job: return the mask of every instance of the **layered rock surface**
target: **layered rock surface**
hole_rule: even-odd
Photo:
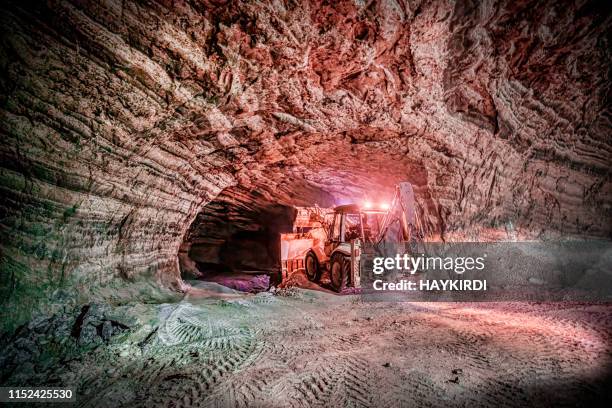
[[[85,298],[118,280],[149,277],[179,289],[181,284],[176,253],[196,215],[227,186],[259,194],[252,203],[312,204],[324,197],[331,204],[368,197],[390,197],[394,183],[405,179],[414,183],[428,229],[444,236],[458,231],[505,227],[532,236],[554,234],[610,237],[612,229],[610,163],[609,50],[610,12],[598,2],[356,1],[331,2],[154,2],[146,3],[107,1],[6,2],[2,6],[0,61],[2,277],[3,319],[24,320],[42,299],[64,303],[74,290]]]

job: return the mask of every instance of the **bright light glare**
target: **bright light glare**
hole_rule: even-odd
[[[387,203],[383,203],[380,205],[381,209],[386,210],[388,210],[390,207],[391,206]]]
[[[372,208],[372,203],[368,201],[365,201],[363,205],[364,207],[364,208],[368,209]]]

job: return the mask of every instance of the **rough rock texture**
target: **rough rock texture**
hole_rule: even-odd
[[[413,182],[429,229],[440,234],[494,227],[524,231],[526,235],[573,234],[610,237],[612,230],[610,163],[610,15],[604,2],[508,1],[411,1],[271,2],[167,2],[77,1],[3,2],[0,56],[0,135],[2,283],[3,310],[16,315],[35,309],[39,299],[76,288],[83,297],[118,278],[154,277],[165,285],[181,286],[176,255],[186,232],[203,207],[225,188],[235,185],[285,203],[308,201],[304,187],[340,202],[369,196],[386,197],[398,180]]]

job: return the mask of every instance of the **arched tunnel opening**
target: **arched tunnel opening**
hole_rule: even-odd
[[[393,184],[408,170],[400,184],[408,184],[414,196],[408,204],[412,206],[419,223],[421,238],[438,241],[442,239],[442,230],[436,216],[436,206],[425,188],[426,175],[422,168],[380,164],[374,173],[366,166],[355,162],[355,152],[350,154],[351,162],[344,162],[345,170],[339,171],[341,164],[334,160],[328,160],[328,168],[320,173],[328,173],[326,185],[315,186],[302,179],[292,177],[280,172],[276,175],[277,189],[272,190],[265,185],[248,188],[236,186],[226,188],[199,210],[186,232],[179,248],[178,255],[181,278],[186,281],[213,282],[239,291],[255,293],[300,281],[308,287],[335,290],[330,286],[331,250],[327,246],[349,241],[349,231],[352,227],[352,237],[371,244],[382,238],[381,226],[385,213],[394,211],[390,207],[395,199],[394,195],[399,184]],[[307,252],[313,252],[318,271],[314,282],[306,283],[307,277],[296,277],[289,283],[285,281],[294,271],[306,273]],[[335,228],[339,235],[339,228],[346,229],[346,237],[334,236],[334,210],[344,206],[356,206],[352,213],[337,217]],[[386,159],[383,152],[377,159]],[[403,205],[398,201],[395,206]]]
[[[559,0],[266,0],[28,1],[0,1],[0,405],[70,403],[80,407],[494,407],[609,406],[612,399],[612,123],[610,112],[612,12],[607,1]]]
[[[281,280],[281,247],[280,240],[281,234],[292,232],[297,210],[292,206],[275,203],[259,197],[256,192],[241,192],[234,188],[228,188],[222,192],[199,212],[186,234],[179,252],[181,274],[184,279],[199,279],[218,282],[233,288],[249,292],[266,291],[272,285],[278,285]]]
[[[272,191],[267,186],[248,188],[237,186],[226,188],[200,210],[187,230],[178,251],[179,266],[182,278],[187,281],[213,282],[239,291],[255,293],[279,286],[287,276],[287,259],[282,256],[282,237],[299,232],[303,235],[309,233],[313,225],[304,226],[297,222],[300,210],[306,208],[322,208],[330,212],[337,204],[355,201],[363,192],[335,196],[319,187],[313,186],[306,182],[281,173],[278,177],[282,186]],[[295,261],[302,267],[306,253],[300,253]],[[323,225],[316,223],[317,228],[322,229]]]

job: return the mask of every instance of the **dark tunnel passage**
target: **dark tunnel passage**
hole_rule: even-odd
[[[234,188],[227,188],[217,198],[206,205],[196,217],[185,236],[179,255],[182,277],[187,280],[192,279],[215,280],[227,286],[247,290],[265,290],[270,285],[280,282],[280,234],[292,231],[293,222],[296,212],[293,207],[269,201],[256,191],[246,193]],[[242,287],[235,280],[246,282]]]

